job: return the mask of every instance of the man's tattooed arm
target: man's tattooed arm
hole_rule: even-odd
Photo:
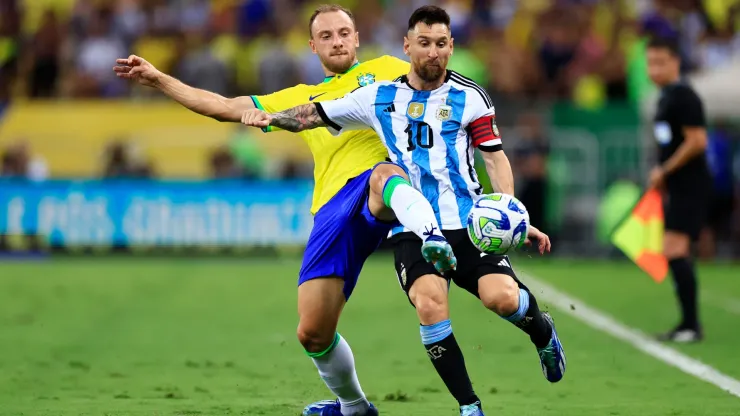
[[[277,113],[271,114],[270,125],[292,132],[299,132],[305,130],[326,126],[319,114],[315,105],[313,103],[299,106]]]

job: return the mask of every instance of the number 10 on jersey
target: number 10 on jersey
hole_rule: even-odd
[[[424,122],[417,122],[413,123],[409,123],[404,131],[408,134],[408,144],[407,151],[413,151],[418,147],[426,149],[433,147],[433,138],[434,134],[431,126]]]

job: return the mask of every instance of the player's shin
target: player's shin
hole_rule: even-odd
[[[393,210],[397,218],[402,225],[417,235],[424,241],[431,234],[442,236],[438,222],[433,209],[429,202],[422,193],[412,187],[408,181],[401,176],[395,175],[388,178],[383,188],[382,194],[385,205]]]
[[[536,298],[527,290],[523,288],[519,288],[518,293],[518,306],[516,311],[512,314],[508,316],[503,316],[503,318],[512,323],[530,336],[530,338],[537,348],[543,348],[547,346],[551,339],[552,335],[552,328],[539,309]]]
[[[466,369],[463,354],[454,336],[449,319],[432,325],[421,325],[420,329],[422,341],[435,368],[450,392],[461,406],[471,405],[480,402],[474,391]]]
[[[307,353],[312,359],[318,370],[320,376],[326,385],[338,398],[341,405],[341,411],[344,416],[363,415],[368,411],[370,405],[359,383],[355,368],[355,364],[352,351],[346,340],[337,333],[332,344],[324,351],[317,353]]]

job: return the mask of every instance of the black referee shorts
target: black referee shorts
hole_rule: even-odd
[[[688,235],[692,241],[696,241],[707,220],[707,216],[711,194],[711,190],[703,187],[687,187],[682,189],[678,189],[668,190],[665,195],[664,204],[665,230],[672,231]]]
[[[409,291],[414,282],[420,277],[429,274],[440,276],[478,297],[478,280],[482,277],[489,274],[502,274],[510,276],[518,283],[519,287],[527,289],[518,279],[507,255],[486,255],[482,253],[472,244],[465,229],[443,231],[454,252],[458,262],[456,270],[446,272],[444,276],[438,272],[433,265],[424,259],[421,252],[422,241],[415,234],[408,232],[396,234],[390,239],[394,252],[395,267],[399,283],[408,296]]]

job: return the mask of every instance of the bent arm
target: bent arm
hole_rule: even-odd
[[[189,86],[185,84],[173,77],[163,74],[156,84],[157,88],[170,98],[176,101],[193,112],[224,122],[240,122],[244,111],[255,107],[251,97],[247,96],[232,98],[227,98],[215,93]]]
[[[685,165],[691,160],[704,152],[707,146],[707,135],[705,127],[684,127],[684,142],[678,148],[674,154],[663,164],[662,168],[666,175],[670,175]]]

